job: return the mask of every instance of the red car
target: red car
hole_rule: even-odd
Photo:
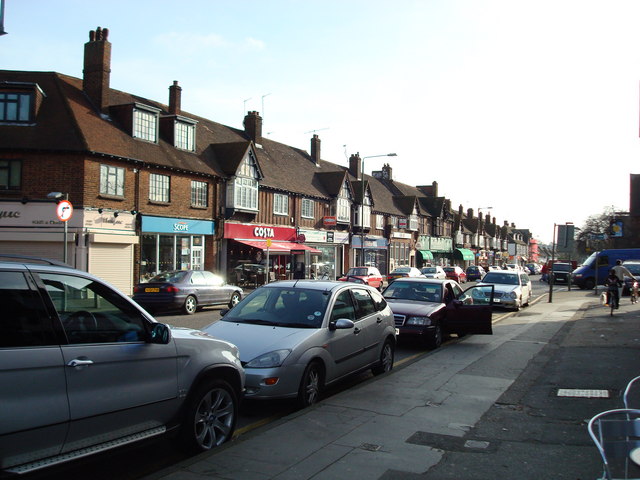
[[[376,267],[353,267],[344,275],[337,280],[342,281],[347,281],[366,284],[371,286],[381,291],[383,286],[383,278],[379,271]]]
[[[467,276],[465,272],[461,267],[455,266],[451,266],[447,267],[443,267],[447,278],[454,280],[459,283],[466,283],[467,279]]]

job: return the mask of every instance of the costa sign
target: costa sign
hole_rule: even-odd
[[[269,227],[255,227],[253,232],[255,237],[262,238],[273,238],[275,237],[275,233],[273,228]]]

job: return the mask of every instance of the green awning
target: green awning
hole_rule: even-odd
[[[463,248],[459,248],[454,250],[454,257],[462,259],[464,261],[472,261],[476,258],[474,254],[471,250]]]
[[[424,260],[433,260],[434,257],[433,256],[432,252],[427,250],[419,250],[419,252]]]

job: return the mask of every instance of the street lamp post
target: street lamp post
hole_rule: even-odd
[[[366,159],[380,157],[394,157],[398,155],[395,153],[389,153],[387,154],[376,155],[368,156],[363,156],[361,160],[361,180],[362,184],[361,193],[362,194],[360,212],[360,220],[361,252],[361,265],[365,267],[365,254],[364,237],[365,239],[364,230],[364,208],[365,192],[364,169],[364,160]]]

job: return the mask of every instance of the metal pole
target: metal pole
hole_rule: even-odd
[[[363,157],[361,161],[361,175],[362,187],[361,191],[362,195],[361,202],[361,213],[360,217],[361,229],[361,266],[365,266],[365,262],[364,260],[365,256],[364,235],[364,206],[365,194],[364,171],[364,161],[365,157]]]
[[[552,244],[552,253],[551,266],[549,276],[549,296],[548,303],[552,303],[554,277],[553,272],[553,268],[555,260],[555,250],[556,232],[556,228],[557,224],[555,222],[554,225]]]
[[[63,249],[63,261],[64,263],[68,263],[67,243],[68,229],[68,220],[67,220],[62,223],[64,223],[63,228],[63,240],[64,244]],[[68,202],[68,200],[69,194],[65,192],[64,197]]]

